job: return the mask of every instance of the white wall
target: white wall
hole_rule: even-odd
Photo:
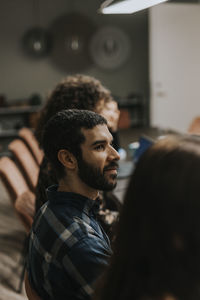
[[[150,16],[149,21],[150,27],[149,31],[150,35],[150,68],[151,108],[151,125],[156,126],[174,129],[180,131],[186,131],[191,121],[195,116],[200,115],[200,4],[161,4],[150,9]]]
[[[33,0],[0,0],[0,94],[5,94],[8,101],[26,98],[35,92],[39,92],[43,97],[62,78],[68,74],[68,71],[61,70],[52,63],[50,56],[42,59],[34,60],[24,55],[21,46],[21,39],[24,33],[31,27],[36,24],[33,12]],[[102,1],[96,0],[40,0],[40,16],[41,18],[40,25],[44,27],[49,27],[55,19],[63,14],[73,11],[78,11],[90,17],[98,27],[108,24],[121,27],[130,37],[132,44],[132,52],[128,61],[121,67],[113,71],[105,71],[95,66],[91,66],[86,70],[80,72],[85,73],[95,76],[101,80],[106,86],[112,90],[113,94],[123,97],[132,92],[148,94],[148,74],[147,13],[142,13],[129,16],[107,16],[97,15],[96,11]]]

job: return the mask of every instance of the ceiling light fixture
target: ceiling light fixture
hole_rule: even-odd
[[[130,14],[141,10],[146,9],[150,7],[167,1],[168,0],[126,0],[115,3],[114,2],[113,4],[114,0],[107,0],[103,2],[99,10],[100,13],[105,14]]]

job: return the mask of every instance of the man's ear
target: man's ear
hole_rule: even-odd
[[[76,167],[77,163],[77,161],[75,157],[72,153],[65,149],[62,149],[58,151],[58,159],[62,164],[63,165],[67,168],[70,169],[74,169]]]

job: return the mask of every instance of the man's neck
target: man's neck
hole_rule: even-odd
[[[58,187],[58,191],[65,192],[70,192],[79,194],[84,196],[90,199],[94,200],[98,197],[99,193],[99,191],[90,187],[84,183],[79,179],[75,181],[72,181],[68,179],[64,178],[64,179],[59,180]]]

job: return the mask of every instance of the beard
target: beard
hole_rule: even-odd
[[[86,162],[81,158],[79,158],[78,163],[78,165],[79,169],[78,174],[81,180],[90,187],[94,188],[95,189],[105,191],[110,191],[114,189],[116,187],[117,183],[117,175],[113,174],[112,175],[111,173],[109,177],[106,176],[106,170],[113,167],[118,167],[118,164],[114,161],[112,162],[103,169],[103,174],[100,168],[96,168],[92,165]]]

